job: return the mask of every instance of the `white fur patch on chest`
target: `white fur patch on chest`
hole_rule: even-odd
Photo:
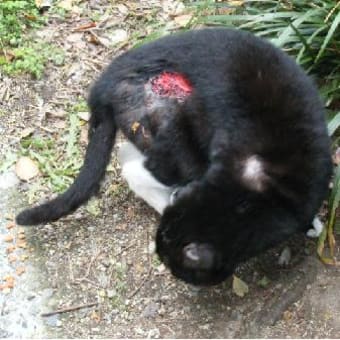
[[[264,165],[262,160],[256,155],[252,155],[244,160],[242,165],[242,169],[241,178],[243,183],[248,187],[254,190],[259,191],[263,191],[265,182],[267,176],[264,171]]]

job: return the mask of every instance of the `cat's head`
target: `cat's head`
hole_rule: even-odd
[[[286,239],[298,229],[298,222],[277,203],[241,195],[238,199],[229,201],[219,196],[198,201],[193,198],[191,202],[180,200],[166,209],[156,234],[156,250],[160,258],[176,277],[188,283],[201,286],[206,286],[220,283],[233,273],[239,263]]]

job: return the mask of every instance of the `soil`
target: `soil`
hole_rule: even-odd
[[[237,296],[232,289],[232,278],[217,287],[197,289],[174,279],[154,253],[154,234],[160,217],[131,193],[121,178],[114,152],[110,169],[95,200],[98,204],[99,214],[95,216],[84,207],[55,223],[22,229],[17,226],[7,230],[14,214],[27,205],[27,190],[34,185],[35,179],[28,182],[18,181],[12,168],[0,176],[0,231],[2,235],[13,233],[17,261],[10,262],[7,248],[9,244],[0,240],[0,274],[2,278],[8,275],[15,277],[15,287],[0,293],[0,337],[91,338],[261,338],[335,338],[340,336],[340,271],[338,267],[324,266],[316,257],[316,241],[299,234],[285,244],[239,266],[235,274],[248,285],[249,291],[244,297]],[[89,1],[80,13],[75,6],[65,18],[50,14],[48,24],[37,33],[45,42],[58,45],[65,53],[65,63],[60,66],[48,65],[42,79],[34,80],[27,76],[10,77],[2,75],[0,92],[2,117],[0,123],[0,151],[2,155],[9,150],[18,151],[21,132],[30,127],[36,133],[59,137],[60,127],[48,118],[48,112],[62,112],[80,96],[86,98],[89,85],[112,58],[131,46],[130,38],[136,35],[147,35],[156,23],[170,23],[173,17],[183,15],[172,2],[150,1],[123,2]],[[95,12],[100,17],[99,29],[92,31],[75,29],[87,24]],[[288,245],[292,253],[290,263],[284,266],[278,264],[280,253]],[[117,31],[127,33],[127,39],[110,45],[117,37]],[[41,200],[51,196],[49,188],[40,188]],[[20,232],[26,241],[25,247],[19,247]],[[18,274],[18,267],[25,267],[25,273]],[[59,311],[47,317],[42,314]]]

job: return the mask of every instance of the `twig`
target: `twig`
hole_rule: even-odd
[[[75,284],[80,284],[82,282],[86,282],[98,288],[104,288],[103,286],[92,281],[86,277],[81,277],[83,278],[78,278],[73,281],[72,283]]]
[[[128,299],[130,299],[134,297],[140,290],[144,285],[145,283],[149,278],[152,272],[152,268],[150,268],[148,273],[146,274],[144,278],[140,284],[128,297]]]
[[[103,250],[99,250],[95,256],[93,257],[92,258],[88,267],[87,271],[85,275],[86,279],[90,274],[91,268],[93,264],[98,258],[101,254],[102,254]]]
[[[140,290],[145,283],[148,279],[150,276],[152,272],[153,268],[150,268],[149,271],[144,278],[140,284],[128,297],[128,299],[130,299],[136,295]]]
[[[115,253],[115,257],[117,257],[121,255],[126,251],[136,245],[134,244],[136,243],[133,243],[129,245],[122,249],[116,254]]]
[[[73,29],[74,32],[78,32],[85,31],[91,28],[93,28],[97,26],[95,22],[89,22],[89,23],[79,26]]]
[[[71,281],[74,281],[74,276],[72,264],[69,253],[67,256],[69,265],[69,269],[70,273]]]
[[[43,313],[39,316],[45,317],[48,317],[54,315],[63,313],[68,312],[75,311],[80,309],[92,307],[98,305],[98,302],[93,302],[95,303],[91,303],[80,305],[67,307],[63,308],[53,311],[45,313]]]

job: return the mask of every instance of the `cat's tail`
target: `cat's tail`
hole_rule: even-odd
[[[100,112],[100,121],[96,120],[96,117],[90,121],[90,140],[86,151],[84,163],[76,179],[66,192],[43,204],[33,208],[25,210],[18,214],[16,218],[16,222],[21,225],[35,225],[56,220],[77,209],[80,205],[84,203],[94,194],[98,191],[100,180],[104,177],[106,168],[110,160],[111,151],[113,146],[117,128],[115,122],[113,113],[108,110],[104,110],[107,112]]]

